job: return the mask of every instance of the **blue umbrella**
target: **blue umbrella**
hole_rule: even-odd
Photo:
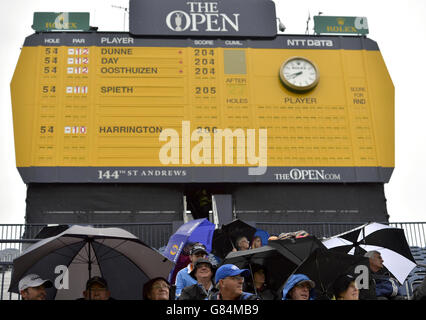
[[[165,249],[163,255],[176,264],[180,254],[186,243],[197,242],[204,244],[208,252],[210,252],[212,247],[212,241],[213,233],[215,229],[215,225],[209,221],[205,218],[190,221],[184,224],[171,236]]]

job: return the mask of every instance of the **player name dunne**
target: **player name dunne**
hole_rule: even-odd
[[[133,53],[133,52],[132,48],[102,48],[101,50],[101,54],[106,55],[132,55]]]

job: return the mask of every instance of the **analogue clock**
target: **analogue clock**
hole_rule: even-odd
[[[288,89],[301,92],[311,90],[318,84],[319,80],[319,71],[315,64],[311,61],[305,58],[301,57],[292,57],[283,63],[281,67],[279,72],[281,80]]]

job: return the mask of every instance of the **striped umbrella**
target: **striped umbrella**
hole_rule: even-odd
[[[374,222],[370,222],[361,226],[330,238],[323,240],[323,244],[329,249],[339,252],[358,255],[362,255],[369,251],[379,251],[384,261],[384,265],[402,285],[408,275],[416,265],[415,260],[412,255],[408,244],[403,231],[405,230]]]

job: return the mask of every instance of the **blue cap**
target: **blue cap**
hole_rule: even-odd
[[[227,277],[239,275],[244,275],[242,276],[247,277],[250,275],[250,271],[247,269],[239,269],[236,265],[230,264],[225,264],[218,268],[216,272],[215,278],[215,282],[218,283],[218,281]]]

